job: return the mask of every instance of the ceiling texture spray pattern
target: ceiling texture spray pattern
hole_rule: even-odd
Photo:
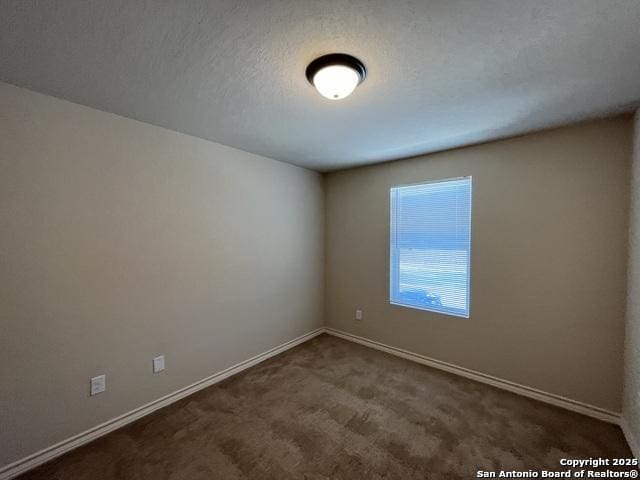
[[[333,170],[409,156],[507,136],[630,109],[640,98],[640,0],[353,0],[167,1],[149,0],[0,0],[0,80],[82,104],[320,171]],[[320,96],[305,78],[305,68],[315,57],[334,52],[349,53],[365,62],[368,78],[350,97],[335,103]]]

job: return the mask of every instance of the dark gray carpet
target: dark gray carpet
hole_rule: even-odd
[[[325,334],[227,380],[180,401],[20,477],[24,480],[101,479],[323,479],[474,479],[478,470],[499,470],[560,469],[559,458],[632,457],[618,427],[369,349]]]

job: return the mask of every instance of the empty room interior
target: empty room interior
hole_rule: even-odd
[[[606,478],[637,478],[640,453],[640,4],[637,0],[259,0],[152,1],[148,0],[0,0],[0,480],[72,480]]]

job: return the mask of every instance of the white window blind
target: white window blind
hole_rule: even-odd
[[[390,303],[469,318],[470,285],[471,211],[472,185],[471,176],[408,186],[391,187]]]

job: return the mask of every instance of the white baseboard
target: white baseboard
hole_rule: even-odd
[[[620,422],[620,425],[626,440],[632,452],[634,458],[640,458],[640,444],[633,431],[630,427],[628,422],[623,415]]]
[[[332,328],[325,328],[326,333],[372,348],[425,365],[455,374],[514,393],[582,414],[607,422],[619,425],[621,417],[619,413],[614,412],[578,401],[506,380],[428,357],[398,348]]]
[[[124,426],[159,409],[232,376],[261,362],[324,333],[325,329],[321,327],[306,334],[291,340],[258,355],[230,367],[174,392],[76,435],[10,464],[0,468],[0,480],[9,480],[23,473],[108,433]]]
[[[8,480],[123,426],[194,393],[210,386],[319,335],[325,333],[425,365],[455,374],[521,395],[608,422],[620,425],[635,457],[640,458],[639,444],[626,422],[618,413],[564,397],[438,360],[332,328],[319,328],[271,349],[140,407],[10,464],[0,468],[0,480]]]

